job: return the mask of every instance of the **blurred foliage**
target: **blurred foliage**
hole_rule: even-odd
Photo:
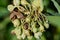
[[[42,40],[60,40],[60,0],[43,0],[44,8],[43,12],[41,13],[45,13],[43,14],[48,15],[47,17],[49,21],[50,25],[50,28],[45,30],[47,31],[43,33]],[[16,36],[15,36],[11,34],[11,30],[14,28],[12,23],[11,22],[9,18],[9,11],[7,9],[7,5],[8,5],[13,1],[11,0],[0,0],[0,40],[17,40]]]
[[[60,3],[57,3],[60,1],[58,0],[43,0],[44,4],[44,10],[45,12],[44,13],[48,15],[60,15],[60,4],[59,6]]]

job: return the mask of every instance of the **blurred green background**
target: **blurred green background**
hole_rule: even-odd
[[[46,29],[46,33],[45,31],[42,36],[42,40],[60,40],[60,0],[43,0],[44,8],[43,12],[41,13],[44,13],[47,17],[49,21],[49,25],[50,25],[49,29]],[[0,40],[17,40],[16,36],[11,34],[11,30],[14,29],[13,25],[10,20],[9,18],[9,14],[10,14],[8,10],[7,11],[7,6],[12,3],[12,0],[0,0]]]

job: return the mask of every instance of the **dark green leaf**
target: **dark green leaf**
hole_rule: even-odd
[[[8,15],[9,13],[7,9],[8,8],[0,7],[0,17]]]

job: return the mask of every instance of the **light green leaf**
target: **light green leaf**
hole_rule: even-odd
[[[53,10],[49,8],[47,8],[47,13],[52,14],[50,15],[54,15],[57,16],[55,15],[60,15],[60,14]]]
[[[47,16],[47,17],[49,21],[49,23],[50,23],[57,28],[57,31],[60,32],[60,16]]]
[[[59,13],[60,13],[60,6],[55,0],[51,0],[54,4]]]

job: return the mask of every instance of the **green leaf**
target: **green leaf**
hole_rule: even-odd
[[[50,1],[51,0],[45,0],[42,2],[45,4],[43,5],[47,7],[49,5]]]
[[[58,32],[60,32],[60,16],[47,16],[48,19],[51,24],[56,27]]]
[[[7,24],[11,21],[10,20],[8,16],[7,18],[6,18],[1,22],[0,23],[0,30],[5,29]]]
[[[6,9],[8,8],[0,7],[0,17],[5,16],[9,14],[9,11]]]
[[[0,7],[5,7],[9,4],[8,0],[0,0]]]
[[[60,6],[55,0],[51,0],[54,4],[60,15]]]
[[[43,34],[41,37],[41,40],[46,40],[45,36]]]
[[[57,16],[55,15],[60,15],[60,14],[49,8],[47,8],[47,13],[51,13],[49,14],[53,15]]]

